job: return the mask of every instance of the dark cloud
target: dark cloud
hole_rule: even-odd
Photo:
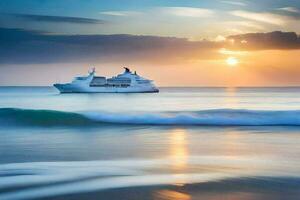
[[[257,50],[280,49],[300,49],[300,40],[296,33],[288,32],[254,33],[230,36],[226,39],[235,39],[234,43],[227,42],[201,41],[190,41],[184,38],[151,36],[123,35],[60,35],[50,34],[45,32],[31,31],[20,29],[14,29],[0,28],[0,64],[9,63],[14,64],[18,63],[22,64],[47,63],[88,62],[106,61],[108,62],[129,61],[149,63],[165,63],[169,64],[182,62],[186,62],[192,60],[199,60],[222,59],[225,55],[219,53],[219,48],[224,48],[236,50]]]
[[[300,10],[298,8],[294,7],[281,7],[283,8],[279,8],[273,11],[273,13],[285,16],[287,16],[293,19],[298,20],[300,19]]]
[[[0,28],[0,63],[45,63],[66,62],[89,61],[93,62],[99,60],[103,61],[129,60],[133,60],[149,62],[168,62],[184,60],[193,58],[206,59],[210,59],[217,48],[221,45],[213,42],[205,41],[193,42],[186,39],[170,37],[146,36],[124,35],[56,35],[40,32],[17,29]]]
[[[44,22],[63,23],[68,23],[85,24],[103,24],[107,22],[105,20],[86,18],[75,17],[57,16],[40,15],[24,14],[8,14],[11,16],[22,19],[23,20],[33,21],[40,22]]]
[[[300,49],[300,37],[294,32],[288,32],[274,31],[276,32],[262,33],[251,33],[238,35],[230,36],[226,39],[234,39],[235,42],[228,46],[231,48],[235,49],[256,50],[282,49]]]

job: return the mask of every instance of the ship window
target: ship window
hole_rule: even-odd
[[[76,77],[76,80],[86,80],[86,77]]]

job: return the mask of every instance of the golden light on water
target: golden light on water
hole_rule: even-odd
[[[239,62],[237,58],[233,57],[228,57],[226,61],[227,65],[232,66],[234,66],[238,64]]]
[[[186,168],[188,156],[188,151],[186,146],[187,144],[186,138],[186,134],[185,130],[181,129],[178,129],[171,133],[170,143],[171,142],[170,152],[172,161],[172,168],[177,171],[182,171]]]
[[[190,200],[191,198],[192,197],[188,194],[176,191],[168,190],[161,190],[156,193],[156,198],[154,199],[167,200]]]
[[[177,186],[183,186],[187,180],[186,173],[188,166],[188,158],[189,154],[187,146],[187,134],[185,130],[183,129],[177,129],[170,133],[170,158],[171,164],[170,166],[173,173],[173,178],[174,176],[175,180],[173,184]]]

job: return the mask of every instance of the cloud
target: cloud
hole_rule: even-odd
[[[264,12],[262,13],[252,12],[240,10],[235,10],[237,11],[231,11],[230,14],[235,16],[247,19],[265,23],[275,25],[281,26],[286,24],[286,20],[290,19],[287,16],[279,15],[271,13]]]
[[[278,10],[285,11],[293,13],[300,13],[300,10],[294,7],[284,7],[276,9]]]
[[[300,49],[300,37],[294,32],[288,32],[274,31],[276,32],[262,33],[252,33],[237,35],[235,35],[227,37],[227,39],[235,42],[232,44],[228,46],[232,49],[237,49],[242,50],[240,49],[249,50],[261,50],[282,49],[280,50],[287,49]]]
[[[153,13],[159,14],[176,16],[185,17],[210,17],[214,15],[215,13],[213,10],[201,8],[187,7],[155,7],[153,8],[145,11],[144,13],[136,11],[104,11],[99,13],[102,15],[117,16],[121,17],[126,16],[134,16],[144,14],[149,15],[153,15]]]
[[[234,5],[239,6],[247,6],[247,3],[246,2],[234,1],[221,0],[220,2],[222,3]]]
[[[210,17],[214,16],[215,12],[213,10],[201,8],[189,7],[160,7],[159,10],[163,13],[177,16],[186,17],[199,17],[203,18]]]
[[[215,50],[219,48],[220,44],[208,41],[190,41],[184,38],[149,36],[123,35],[66,35],[48,34],[41,32],[31,31],[19,29],[14,29],[0,28],[0,64],[8,63],[15,64],[20,63],[24,64],[45,63],[79,62],[84,61],[92,62],[103,61],[136,61],[153,63],[154,62],[164,62],[168,63],[184,61],[191,59],[191,58],[206,59],[216,58],[217,54]]]
[[[244,50],[250,51],[276,49],[300,49],[300,40],[296,33],[288,32],[254,33],[235,35],[227,37],[226,40],[214,41],[203,40],[199,41],[190,41],[184,38],[169,37],[151,36],[125,35],[59,35],[42,32],[17,29],[0,28],[0,65],[7,64],[38,64],[86,62],[94,63],[99,61],[104,62],[128,62],[159,64],[163,63],[172,64],[185,63],[194,60],[214,60],[223,59],[226,54],[220,53],[220,49],[225,49],[229,51]]]
[[[250,29],[251,31],[252,32],[262,31],[266,30],[266,27],[262,26],[261,24],[255,21],[251,21],[247,20],[243,21],[244,20],[238,20],[234,21],[227,21],[223,23],[226,24],[227,27],[237,27],[245,31],[245,32],[249,32]]]
[[[134,11],[104,11],[99,13],[103,15],[118,16],[133,16],[141,14],[140,12]]]
[[[22,14],[10,14],[11,16],[23,19],[24,20],[39,22],[43,22],[62,23],[67,23],[86,24],[101,24],[106,23],[106,21],[98,19],[85,18],[75,17],[57,16],[40,15]]]

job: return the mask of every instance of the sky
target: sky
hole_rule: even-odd
[[[51,85],[56,82],[68,82],[75,76],[86,74],[90,67],[95,67],[99,75],[112,76],[121,72],[123,66],[129,67],[146,77],[154,80],[158,86],[227,86],[231,87],[246,86],[300,86],[300,0],[139,0],[0,0],[0,85]]]

